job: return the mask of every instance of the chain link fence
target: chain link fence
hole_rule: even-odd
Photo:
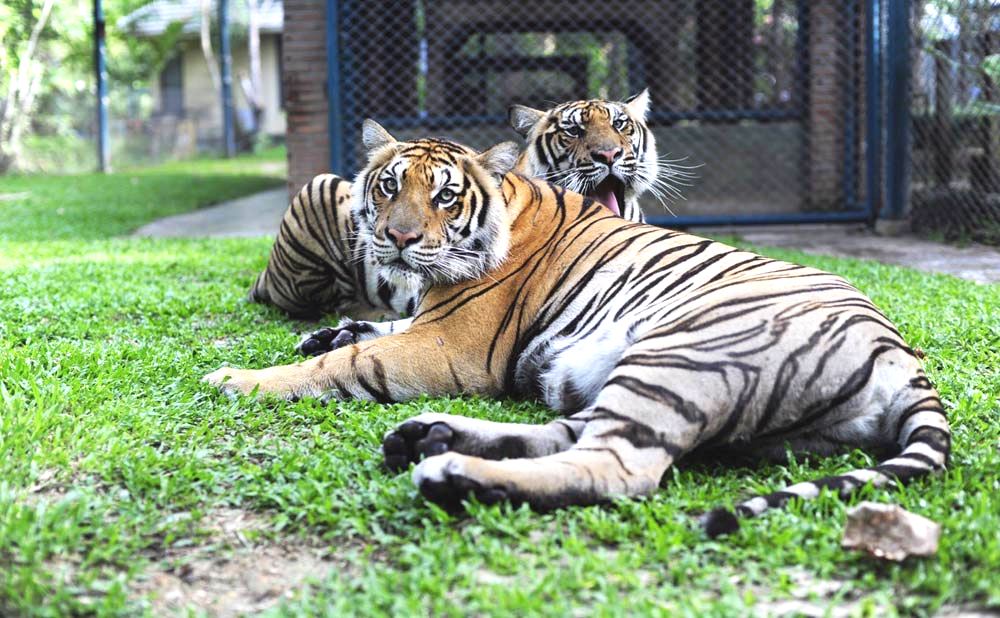
[[[98,168],[97,127],[97,106],[93,89],[93,78],[82,76],[78,79],[80,87],[73,83],[67,88],[50,92],[39,102],[39,108],[24,137],[15,168],[18,172],[56,174],[92,172]],[[113,169],[125,169],[194,156],[198,152],[197,125],[191,120],[158,113],[158,103],[149,87],[133,88],[114,84],[109,87],[108,108],[109,155]]]
[[[643,207],[649,213],[710,221],[746,217],[777,220],[807,213],[835,213],[861,219],[865,218],[865,4],[856,0],[609,0],[599,3],[576,0],[539,0],[531,3],[506,0],[348,0],[338,3],[340,103],[343,141],[342,172],[353,173],[364,160],[356,141],[362,119],[373,116],[400,138],[439,134],[480,148],[519,136],[506,126],[506,107],[516,102],[544,109],[567,100],[597,98],[619,100],[648,87],[653,101],[649,120],[661,154],[696,167],[697,177],[667,212],[652,197]]]
[[[986,0],[914,2],[912,8],[911,100],[912,136],[910,194],[911,219],[915,230],[954,239],[970,239],[1000,244],[1000,2]]]

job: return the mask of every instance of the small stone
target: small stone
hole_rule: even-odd
[[[910,556],[930,556],[937,552],[942,526],[926,518],[907,511],[896,505],[863,502],[849,511],[842,541],[843,548],[862,550],[877,558],[899,562]]]

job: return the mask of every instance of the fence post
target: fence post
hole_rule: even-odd
[[[97,149],[98,169],[102,174],[110,170],[108,115],[107,108],[108,100],[105,58],[105,23],[102,4],[102,0],[94,0],[93,5],[94,35],[94,61],[96,84],[97,106],[96,110],[97,132]]]
[[[867,29],[865,49],[866,63],[866,108],[867,118],[866,155],[867,197],[866,212],[872,225],[882,208],[882,190],[883,186],[882,171],[882,79],[881,0],[866,0],[865,24]]]
[[[337,174],[346,175],[354,172],[345,168],[343,129],[344,120],[341,103],[341,60],[339,56],[339,33],[340,17],[339,10],[340,0],[327,0],[326,23],[327,67],[328,133],[330,156],[330,170]]]
[[[910,0],[889,0],[887,46],[886,153],[886,206],[881,218],[898,219],[905,217],[908,199],[910,110],[909,92],[910,70]]]
[[[229,29],[229,0],[218,0],[218,22],[220,42],[220,58],[221,94],[223,129],[223,140],[224,156],[229,157],[235,156],[236,152],[232,90],[231,57]]]

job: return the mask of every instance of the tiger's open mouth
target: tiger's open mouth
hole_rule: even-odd
[[[622,181],[612,174],[608,174],[606,178],[596,185],[592,191],[587,194],[587,196],[600,202],[617,216],[621,216],[621,205],[624,201],[624,194],[625,186]]]

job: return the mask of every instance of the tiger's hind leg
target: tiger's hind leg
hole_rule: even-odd
[[[654,342],[637,342],[624,351],[593,402],[583,411],[569,418],[583,425],[577,441],[568,449],[542,456],[492,460],[452,451],[426,458],[413,470],[413,480],[425,497],[448,508],[455,508],[470,494],[485,502],[507,499],[515,503],[527,503],[539,510],[604,502],[615,497],[645,495],[655,491],[669,466],[692,448],[721,422],[714,410],[713,393],[723,392],[734,384],[731,376],[706,371],[695,365],[642,369],[641,365]],[[664,384],[677,385],[678,392],[670,391]]]
[[[913,480],[945,469],[950,452],[951,438],[950,429],[940,398],[915,359],[899,352],[897,366],[909,364],[913,369],[913,376],[897,389],[885,409],[874,415],[876,423],[865,423],[865,415],[818,431],[818,437],[826,442],[850,446],[865,446],[863,436],[878,446],[893,442],[900,449],[897,454],[874,466],[798,483],[770,493],[752,497],[739,503],[733,511],[719,507],[704,515],[700,521],[710,537],[733,532],[740,526],[737,517],[756,517],[771,509],[783,507],[789,500],[816,498],[825,487],[845,498],[865,485],[879,487],[892,484],[903,485]]]
[[[382,447],[386,465],[393,470],[403,470],[411,463],[417,463],[424,458],[451,452],[493,460],[512,458],[539,457],[563,451],[571,447],[577,440],[586,421],[571,418],[558,419],[545,425],[494,422],[455,415],[436,413],[424,413],[405,421],[385,436]]]
[[[564,451],[536,457],[530,456],[498,460],[472,456],[452,450],[426,458],[413,469],[413,480],[426,498],[446,508],[456,509],[469,494],[486,504],[507,500],[515,504],[527,503],[539,511],[567,506],[596,504],[618,496],[635,496],[649,494],[657,488],[663,474],[680,448],[655,430],[626,418],[613,415],[586,421],[580,440]]]

